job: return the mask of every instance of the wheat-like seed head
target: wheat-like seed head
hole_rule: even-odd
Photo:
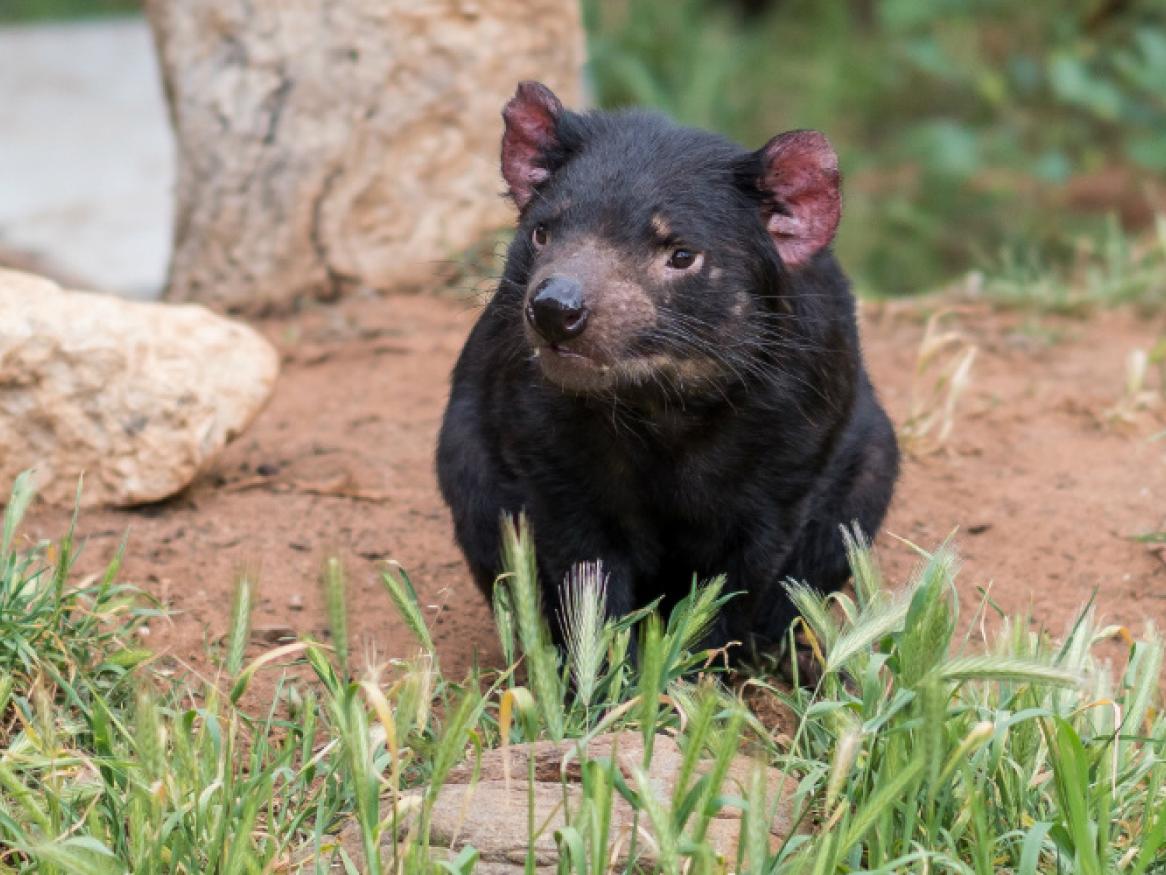
[[[569,666],[581,701],[585,707],[590,704],[602,667],[606,646],[605,630],[607,577],[604,573],[601,561],[578,563],[566,576],[560,589],[561,610],[558,617],[567,647]]]

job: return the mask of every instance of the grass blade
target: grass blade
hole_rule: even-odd
[[[382,569],[381,580],[399,614],[424,650],[431,653],[435,651],[434,643],[423,616],[419,599],[410,579],[403,569],[396,565],[391,565]]]

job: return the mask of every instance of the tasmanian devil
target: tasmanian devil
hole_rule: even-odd
[[[601,560],[608,577],[607,611],[618,616],[662,596],[665,606],[689,592],[693,579],[725,574],[732,598],[707,642],[714,647],[735,641],[766,650],[780,640],[795,614],[782,583],[792,577],[829,592],[842,586],[849,573],[840,527],[855,522],[869,534],[881,525],[897,475],[898,451],[892,425],[877,401],[863,364],[849,285],[829,248],[841,215],[836,153],[822,133],[802,130],[778,135],[756,152],[645,111],[572,113],[541,83],[523,82],[505,108],[500,169],[521,215],[499,287],[476,323],[453,372],[451,395],[438,442],[437,467],[442,494],[451,509],[457,538],[478,586],[488,595],[500,570],[500,518],[524,511],[533,528],[544,606],[553,630],[562,580],[576,562]]]

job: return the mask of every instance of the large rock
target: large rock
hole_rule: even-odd
[[[437,857],[452,856],[468,845],[478,850],[481,859],[473,871],[499,875],[522,875],[528,847],[529,805],[533,798],[535,823],[540,828],[533,844],[536,872],[555,873],[559,855],[553,832],[566,824],[564,801],[574,817],[582,802],[581,769],[574,743],[540,742],[485,752],[478,764],[468,763],[453,770],[438,795],[432,812],[430,846]],[[644,813],[634,822],[631,806],[616,792],[613,805],[610,836],[619,872],[627,866],[633,822],[638,830],[637,853],[639,867],[649,871],[658,859],[650,822]],[[769,845],[772,851],[793,831],[792,802],[797,782],[771,767],[765,767],[766,798],[771,815]],[[640,733],[625,732],[600,736],[588,744],[586,759],[614,757],[628,786],[637,787],[631,766],[643,762],[643,742]],[[647,775],[650,788],[667,809],[682,763],[682,752],[670,736],[657,735]],[[740,810],[725,806],[712,818],[706,837],[718,854],[730,863],[735,863],[741,828]],[[732,763],[719,794],[746,798],[757,762],[741,754]],[[339,843],[364,872],[359,830],[352,824],[340,835]],[[399,811],[415,814],[423,791],[406,793]],[[391,859],[393,836],[387,833],[382,840],[382,859]],[[534,785],[528,783],[528,758],[534,759]],[[400,824],[403,833],[413,827],[414,820],[407,815]],[[710,764],[701,762],[696,771],[702,775]],[[505,767],[509,755],[509,776]]]
[[[146,11],[156,38],[179,149],[176,227],[168,296],[249,312],[283,308],[300,297],[333,297],[351,289],[417,286],[432,282],[435,268],[489,230],[513,219],[498,170],[502,107],[521,79],[542,79],[570,106],[580,103],[583,39],[578,0],[146,0]]]
[[[186,486],[232,437],[244,430],[271,393],[278,371],[278,356],[270,344],[248,327],[215,315],[202,307],[132,302],[108,296],[67,290],[35,275],[0,269],[0,483],[7,483],[24,468],[36,467],[40,494],[52,503],[72,503],[80,474],[85,473],[84,504],[130,505],[163,499]]]

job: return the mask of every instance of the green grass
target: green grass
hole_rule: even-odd
[[[888,872],[1143,873],[1166,866],[1166,725],[1157,708],[1164,644],[1152,628],[1137,641],[1124,630],[1100,628],[1086,609],[1059,642],[1024,619],[997,620],[986,644],[956,632],[982,626],[956,618],[956,557],[949,545],[921,558],[918,572],[900,588],[884,583],[872,552],[853,539],[854,595],[824,599],[802,586],[793,590],[824,675],[816,687],[791,689],[757,679],[750,694],[774,697],[795,715],[792,735],[772,735],[706,664],[697,642],[724,600],[723,580],[704,583],[665,620],[649,610],[615,621],[603,620],[603,569],[584,566],[573,576],[566,602],[570,645],[565,663],[552,647],[540,612],[529,531],[519,522],[505,530],[509,570],[495,592],[502,649],[516,664],[500,672],[474,672],[458,683],[443,676],[410,579],[394,566],[385,569],[386,593],[416,637],[414,656],[349,677],[343,669],[346,578],[340,561],[328,562],[321,575],[333,628],[333,646],[302,640],[245,661],[246,612],[261,581],[243,571],[220,673],[215,678],[165,677],[133,646],[144,603],[117,581],[117,562],[97,580],[73,580],[71,535],[57,545],[20,543],[18,524],[32,491],[22,477],[7,507],[0,574],[0,872],[93,873],[327,871],[339,830],[354,823],[368,871],[439,872],[429,853],[431,819],[440,785],[456,764],[484,749],[542,738],[584,739],[614,728],[643,733],[646,770],[658,731],[674,733],[684,754],[673,795],[657,799],[639,771],[627,781],[606,757],[584,763],[581,803],[558,834],[562,872],[608,872],[612,800],[627,799],[659,849],[659,871],[801,873]],[[791,812],[803,829],[773,848],[766,837],[776,801],[758,772],[744,789],[722,785],[729,762],[743,748],[796,780]],[[706,836],[712,816],[726,806],[742,811],[738,859],[718,861]],[[270,704],[245,707],[259,672],[278,678]],[[1117,634],[1127,641],[1126,657],[1113,672],[1096,649]],[[471,872],[477,852],[468,848],[439,869]],[[295,661],[310,679],[292,683],[282,669]],[[625,657],[638,635],[638,668]],[[410,788],[429,788],[405,805]]]
[[[971,283],[976,293],[1001,304],[1069,315],[1086,315],[1098,308],[1131,305],[1145,312],[1160,311],[1166,304],[1166,214],[1156,216],[1153,232],[1136,236],[1125,233],[1112,217],[1099,234],[1079,239],[1072,260],[1060,263],[1052,262],[1032,247],[1021,253],[1016,248],[1007,249],[983,271],[972,276]]]
[[[142,3],[138,0],[6,0],[0,7],[0,22],[20,22],[77,19],[140,12]]]

